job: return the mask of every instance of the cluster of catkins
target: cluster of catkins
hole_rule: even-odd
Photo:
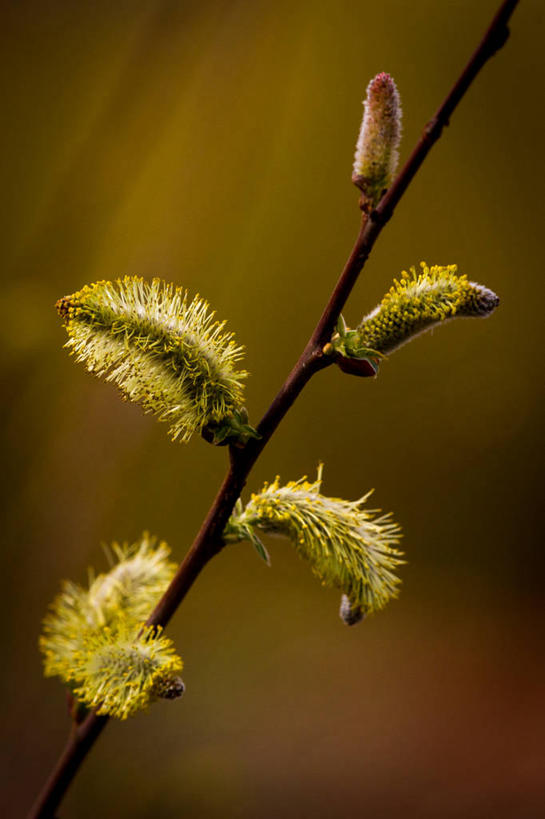
[[[150,282],[133,276],[113,281],[100,281],[58,301],[57,307],[68,333],[67,347],[89,371],[116,384],[124,396],[166,423],[173,439],[186,442],[195,432],[211,443],[245,446],[249,438],[257,437],[243,405],[243,383],[247,373],[236,368],[244,353],[199,296],[190,300],[186,291],[156,279]],[[159,629],[144,624],[175,573],[166,545],[144,535],[137,544],[111,547],[114,564],[108,573],[91,577],[87,589],[67,581],[46,618],[41,642],[46,674],[60,676],[81,706],[122,719],[135,713],[157,698],[175,698],[183,692],[182,663],[171,642]],[[403,561],[399,546],[400,528],[389,516],[365,507],[369,494],[352,502],[321,494],[321,466],[316,481],[299,480],[282,486],[278,478],[252,497],[245,507],[240,498],[223,534],[225,544],[249,540],[268,563],[269,559],[261,535],[285,535],[321,582],[342,592],[341,617],[349,626],[383,607],[398,594],[397,568]],[[404,272],[381,301],[353,330],[341,319],[322,353],[343,370],[358,375],[375,375],[385,356],[422,332],[457,316],[487,316],[498,304],[497,295],[459,274],[455,265],[429,267],[423,262],[419,271]],[[352,179],[361,192],[361,209],[369,214],[392,182],[397,165],[401,126],[400,99],[392,77],[382,72],[368,86]]]
[[[169,560],[170,548],[145,533],[136,544],[113,544],[108,553],[112,566],[109,572],[89,577],[88,589],[66,580],[45,619],[40,644],[43,655],[46,676],[59,676],[67,685],[78,702],[88,708],[123,719],[145,708],[158,697],[171,698],[182,695],[184,688],[181,678],[182,662],[175,652],[172,642],[162,634],[160,629],[146,626],[144,622],[173,577],[177,566]]]

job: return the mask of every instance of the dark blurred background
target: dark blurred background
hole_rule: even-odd
[[[271,542],[272,568],[268,570],[247,544],[227,549],[205,570],[169,629],[185,661],[186,696],[124,723],[111,723],[71,789],[60,816],[77,818],[238,817],[533,817],[542,816],[545,782],[541,418],[544,281],[543,260],[543,3],[525,0],[513,18],[511,40],[479,77],[384,231],[344,314],[353,323],[374,305],[401,269],[420,262],[454,264],[501,295],[501,307],[488,321],[459,321],[392,355],[375,381],[352,378],[333,368],[318,375],[300,398],[255,469],[249,490],[278,473],[286,480],[313,474],[319,460],[326,462],[324,492],[353,499],[375,486],[374,504],[393,511],[404,527],[407,558],[401,599],[361,626],[348,630],[337,617],[339,594],[320,587],[286,541]],[[65,576],[85,583],[87,566],[106,567],[100,541],[135,539],[146,528],[167,540],[180,560],[195,534],[224,473],[226,453],[195,439],[187,447],[170,443],[164,427],[118,399],[115,389],[92,378],[61,349],[66,337],[53,307],[57,298],[91,281],[129,273],[164,277],[205,296],[247,347],[247,407],[257,421],[301,350],[356,237],[358,197],[349,180],[365,85],[376,72],[387,69],[396,78],[404,105],[403,160],[483,33],[498,0],[381,0],[279,0],[31,2],[2,3],[3,124],[2,312],[3,558],[4,688],[5,816],[22,816],[64,744],[68,723],[61,683],[43,679],[37,644],[42,616]]]

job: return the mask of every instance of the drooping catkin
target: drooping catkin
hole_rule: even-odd
[[[326,585],[338,588],[346,595],[352,606],[361,608],[364,614],[380,610],[398,594],[399,579],[394,570],[403,562],[401,553],[397,548],[401,534],[399,526],[387,515],[378,514],[378,510],[368,510],[363,507],[370,494],[353,502],[321,495],[322,472],[320,467],[316,481],[312,482],[302,479],[282,486],[278,477],[272,484],[266,484],[261,492],[252,495],[247,506],[238,505],[224,532],[225,541],[232,542],[257,537],[256,532],[285,535],[290,538],[300,556],[309,562],[315,575]]]

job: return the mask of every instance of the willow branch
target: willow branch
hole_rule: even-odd
[[[230,467],[217,495],[192,545],[168,588],[148,619],[147,624],[166,626],[204,567],[223,547],[222,533],[253,466],[278,426],[312,376],[332,362],[321,349],[329,341],[339,316],[377,239],[432,147],[439,138],[456,107],[483,66],[505,43],[509,35],[508,22],[519,0],[504,0],[480,43],[442,104],[426,126],[412,153],[390,188],[370,216],[363,212],[361,227],[353,249],[305,349],[259,424],[260,440],[251,439],[242,449],[230,448]],[[81,724],[74,726],[66,748],[27,819],[48,819],[52,817],[86,756],[109,719],[92,712]]]

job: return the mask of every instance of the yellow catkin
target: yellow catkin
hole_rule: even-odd
[[[78,700],[90,708],[96,708],[99,714],[106,714],[121,719],[125,719],[146,708],[159,697],[173,698],[183,693],[183,684],[179,676],[183,667],[182,659],[176,655],[173,643],[156,628],[122,622],[116,629],[105,628],[85,636],[82,641],[82,650],[75,656],[71,672],[74,693]]]
[[[331,342],[342,356],[358,358],[390,353],[413,338],[439,324],[457,317],[486,317],[498,306],[499,298],[493,291],[477,283],[468,280],[467,276],[458,274],[456,265],[430,267],[422,261],[419,272],[413,266],[409,272],[403,271],[400,280],[395,279],[393,284],[378,306],[364,318],[356,329],[337,334]]]
[[[182,694],[183,686],[178,676],[182,666],[171,642],[156,629],[143,629],[143,622],[166,589],[177,567],[168,559],[170,551],[167,545],[145,533],[139,541],[131,545],[114,543],[108,550],[113,564],[109,572],[94,576],[91,572],[88,589],[66,580],[44,620],[40,643],[46,676],[57,676],[70,687],[81,703],[122,719],[145,707],[157,697],[173,698]]]
[[[66,346],[89,371],[117,385],[125,397],[168,424],[172,438],[184,441],[207,426],[220,427],[234,417],[241,411],[243,381],[247,374],[234,368],[243,355],[243,348],[236,345],[232,334],[224,331],[224,323],[217,322],[206,301],[197,296],[191,302],[183,289],[156,279],[149,282],[134,276],[87,285],[77,292],[58,301],[57,308],[64,321],[69,338]]]
[[[282,486],[278,477],[272,484],[265,484],[261,493],[253,494],[245,508],[239,503],[225,530],[224,537],[229,542],[247,539],[254,541],[257,532],[285,535],[292,540],[299,555],[310,563],[313,571],[323,584],[337,588],[347,595],[351,602],[367,613],[381,610],[390,599],[397,596],[400,581],[394,571],[402,562],[402,553],[396,549],[401,535],[399,526],[391,520],[391,515],[379,515],[377,510],[368,510],[363,507],[371,493],[353,502],[321,495],[321,467],[316,481],[308,482],[305,478]]]

